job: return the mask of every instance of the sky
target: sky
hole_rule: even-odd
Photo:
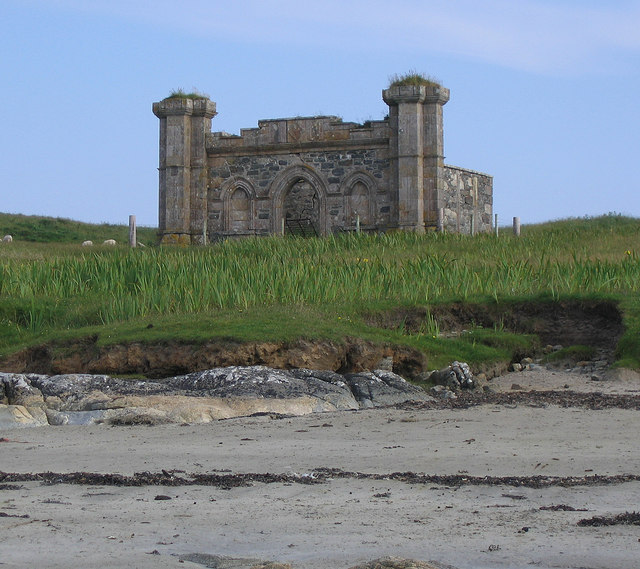
[[[281,0],[0,0],[0,167],[0,212],[55,216],[90,222],[126,223],[132,213],[140,225],[158,226],[158,121],[150,107],[177,88],[205,92],[218,104],[212,130],[239,134],[241,128],[255,128],[259,119],[326,114],[357,122],[382,119],[388,111],[380,95],[392,75],[413,71],[433,76],[452,91],[444,111],[446,163],[494,175],[494,212],[505,225],[516,215],[526,224],[570,217],[594,216],[613,212],[640,217],[640,0]]]

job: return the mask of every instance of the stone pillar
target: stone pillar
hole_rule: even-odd
[[[444,206],[444,200],[443,193],[446,187],[444,167],[443,106],[449,101],[450,90],[439,85],[433,84],[424,87],[426,91],[423,107],[424,131],[424,143],[423,147],[424,165],[424,217],[426,226],[435,226],[437,222],[438,210]]]
[[[203,98],[193,100],[193,113],[191,117],[191,162],[190,185],[190,231],[192,244],[205,244],[205,238],[207,215],[207,200],[208,172],[206,146],[206,135],[211,132],[211,120],[216,114],[216,104],[208,99]]]
[[[397,188],[398,214],[398,228],[402,230],[425,232],[425,226],[435,226],[437,222],[437,212],[440,206],[440,193],[444,185],[443,132],[442,107],[449,99],[449,90],[436,84],[396,86],[383,91],[383,98],[390,108],[389,114],[393,180]]]
[[[162,244],[190,244],[196,221],[192,224],[192,211],[194,207],[201,209],[204,204],[206,216],[206,167],[205,128],[210,129],[210,121],[215,114],[215,103],[206,99],[168,98],[153,105],[153,112],[160,120],[159,171],[159,231]]]
[[[424,86],[396,86],[383,91],[383,99],[390,107],[389,117],[391,130],[392,158],[394,165],[394,180],[397,190],[398,229],[408,231],[425,232],[423,207],[424,191],[423,166],[423,120],[422,105],[425,93]]]

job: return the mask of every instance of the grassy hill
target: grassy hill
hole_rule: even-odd
[[[63,220],[0,215],[0,232],[13,233],[15,242],[0,246],[0,356],[26,346],[98,335],[100,345],[130,341],[159,342],[174,340],[199,343],[216,337],[244,341],[290,341],[301,338],[339,340],[350,337],[411,346],[427,354],[434,368],[458,358],[478,365],[510,358],[535,343],[535,321],[525,331],[507,327],[515,307],[528,303],[550,305],[571,301],[603,301],[621,306],[626,332],[620,342],[617,357],[625,366],[640,367],[640,260],[640,220],[614,215],[590,219],[575,219],[524,227],[520,239],[510,234],[468,236],[444,234],[343,235],[319,240],[276,237],[236,240],[198,248],[82,248],[77,244],[85,239],[114,238],[126,243],[126,226],[94,226]],[[489,324],[471,321],[465,333],[448,334],[441,306],[491,306],[494,319]],[[27,242],[22,236],[34,237],[37,226],[40,236],[53,235],[52,242]],[[397,314],[405,314],[413,322],[398,320]]]
[[[5,235],[12,235],[15,240],[37,243],[70,243],[80,244],[86,240],[90,240],[97,244],[101,243],[107,239],[114,239],[120,243],[128,243],[128,226],[124,225],[84,223],[63,218],[58,218],[0,213],[0,238]],[[137,227],[137,234],[138,240],[146,245],[154,244],[156,240],[156,229],[147,227]]]

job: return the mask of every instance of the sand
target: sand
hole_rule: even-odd
[[[204,425],[49,427],[5,431],[0,436],[10,440],[0,444],[0,471],[13,473],[78,472],[133,474],[144,471],[173,475],[267,473],[297,475],[287,482],[254,482],[249,486],[145,486],[133,487],[13,482],[0,491],[0,567],[203,567],[179,557],[192,553],[253,557],[287,562],[304,569],[343,568],[386,555],[432,560],[461,569],[506,568],[637,568],[640,557],[640,526],[578,527],[580,519],[640,510],[640,481],[534,488],[502,484],[454,485],[351,476],[330,476],[320,484],[302,484],[320,469],[331,468],[374,475],[408,472],[464,477],[583,477],[640,474],[640,415],[637,410],[619,409],[594,410],[524,405],[511,406],[485,405],[457,410],[378,409],[287,418],[254,417],[221,421]],[[493,382],[497,390],[509,390],[514,383],[526,388],[565,389],[639,395],[640,381],[594,382],[579,374],[544,371],[510,374]],[[575,511],[541,509],[561,505]]]

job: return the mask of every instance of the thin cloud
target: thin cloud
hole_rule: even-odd
[[[451,54],[517,69],[544,74],[598,72],[617,64],[626,57],[637,57],[640,51],[640,2],[635,0],[617,4],[603,5],[586,2],[531,0],[430,0],[397,0],[393,5],[377,0],[324,0],[320,3],[301,0],[244,0],[217,2],[210,0],[184,0],[179,4],[172,0],[137,1],[121,0],[53,0],[60,6],[86,12],[96,12],[191,34],[243,43],[337,48],[354,52],[392,50],[398,52],[409,51],[413,54]]]

